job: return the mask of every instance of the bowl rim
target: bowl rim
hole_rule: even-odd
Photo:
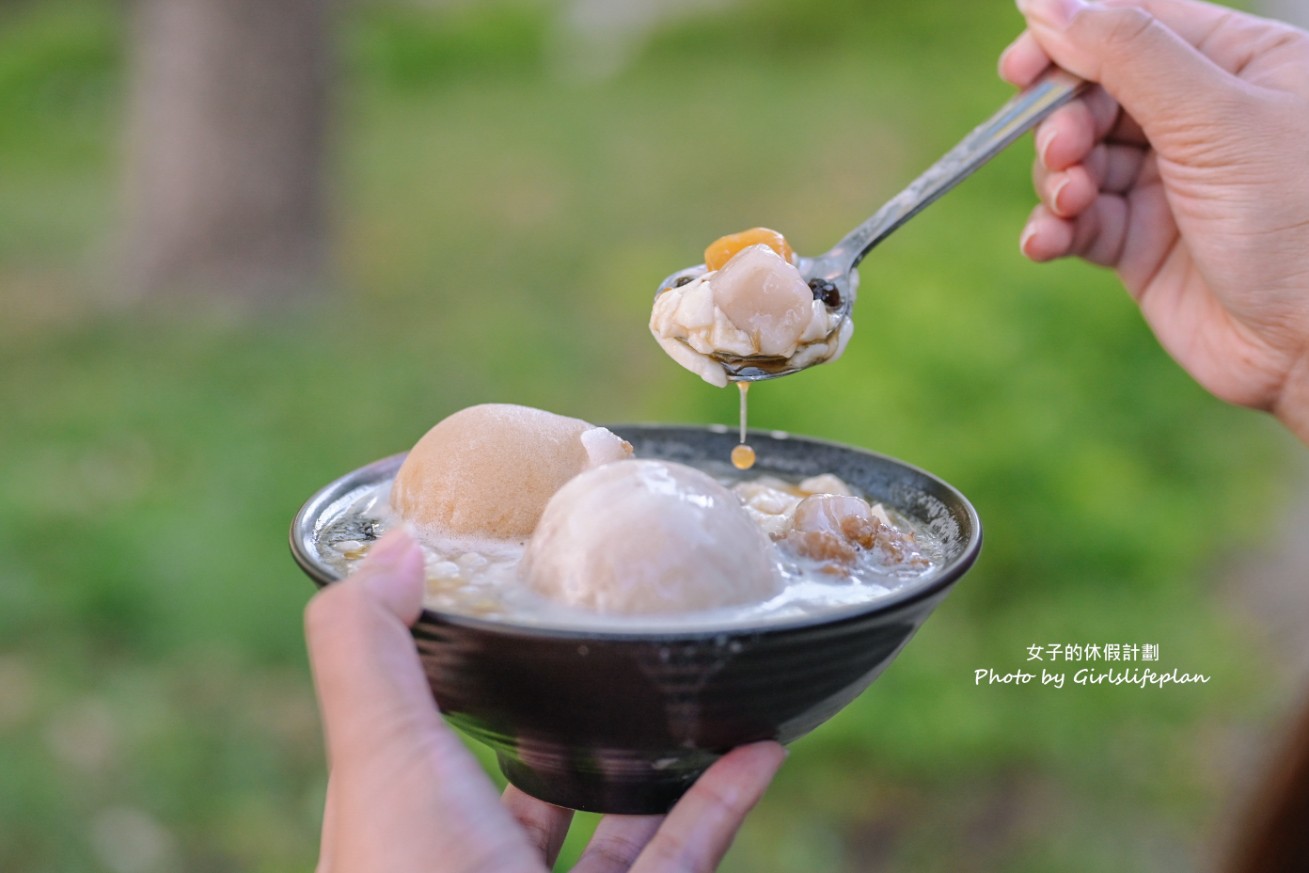
[[[851,604],[813,615],[712,627],[631,629],[613,630],[589,627],[566,627],[481,618],[423,606],[412,628],[418,633],[424,625],[446,625],[509,638],[553,639],[571,643],[680,643],[762,636],[830,627],[905,610],[946,592],[976,562],[982,543],[982,524],[974,506],[957,488],[923,468],[879,452],[821,438],[793,434],[787,431],[749,429],[747,436],[753,439],[796,441],[861,454],[928,479],[957,499],[969,522],[969,535],[959,554],[928,582],[908,585],[864,604]],[[408,451],[386,456],[342,475],[316,490],[297,512],[290,527],[290,549],[297,564],[321,589],[344,578],[316,560],[305,547],[312,523],[320,517],[323,509],[363,483],[400,465]],[[725,425],[626,422],[600,425],[620,435],[624,429],[670,432],[681,430],[729,434],[737,432]]]

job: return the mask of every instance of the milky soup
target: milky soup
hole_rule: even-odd
[[[453,535],[430,529],[415,530],[426,553],[426,590],[424,604],[428,609],[540,627],[644,630],[733,627],[796,620],[867,604],[933,577],[944,563],[955,531],[947,515],[928,504],[927,520],[912,517],[832,474],[803,477],[762,470],[745,473],[733,469],[726,460],[692,462],[732,494],[760,532],[757,557],[769,564],[777,582],[759,601],[659,613],[617,614],[593,611],[546,597],[524,581],[522,564],[530,539]],[[371,544],[387,530],[404,523],[390,504],[391,478],[348,491],[323,510],[316,526],[314,544],[324,563],[344,576],[366,555]],[[656,551],[653,561],[677,545],[667,545]]]

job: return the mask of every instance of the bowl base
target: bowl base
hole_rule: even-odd
[[[594,761],[595,771],[583,772],[530,765],[510,755],[500,752],[497,756],[500,769],[510,783],[531,796],[557,806],[594,813],[627,815],[658,815],[666,813],[672,806],[719,756],[705,752],[699,766],[687,766],[687,762],[679,760],[678,767],[662,771],[646,769],[638,778],[628,774],[626,778],[605,770],[603,760]]]

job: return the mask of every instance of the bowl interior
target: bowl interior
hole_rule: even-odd
[[[980,548],[981,528],[974,508],[960,492],[933,475],[904,462],[871,451],[777,431],[751,431],[748,438],[758,455],[757,464],[749,471],[735,470],[728,457],[739,436],[724,426],[686,426],[637,424],[608,426],[633,445],[636,456],[669,460],[696,466],[730,482],[769,475],[795,480],[826,473],[834,474],[870,498],[882,502],[930,530],[944,545],[944,559],[938,568],[868,603],[824,610],[820,616],[768,619],[755,626],[734,622],[728,627],[705,626],[674,617],[665,622],[657,618],[641,622],[641,630],[629,627],[557,626],[426,610],[424,616],[479,627],[536,635],[607,638],[641,638],[716,635],[726,630],[734,633],[837,620],[851,615],[894,608],[898,604],[927,597],[949,585],[973,562]],[[318,536],[329,518],[359,490],[393,478],[405,455],[387,457],[347,474],[321,489],[301,508],[291,528],[291,550],[303,570],[321,585],[340,579],[341,573],[320,547]]]

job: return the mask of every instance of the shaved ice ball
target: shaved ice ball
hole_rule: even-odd
[[[544,596],[569,605],[607,614],[670,614],[764,601],[776,594],[782,584],[773,560],[773,544],[749,516],[738,497],[705,473],[680,464],[654,460],[633,460],[589,470],[569,481],[549,501],[524,556],[520,572],[529,585]]]
[[[403,519],[425,529],[450,535],[524,539],[531,535],[548,501],[561,486],[580,473],[601,464],[630,457],[632,446],[606,429],[580,420],[528,407],[505,404],[484,404],[463,409],[442,420],[424,435],[411,450],[396,475],[391,494],[391,504]]]

